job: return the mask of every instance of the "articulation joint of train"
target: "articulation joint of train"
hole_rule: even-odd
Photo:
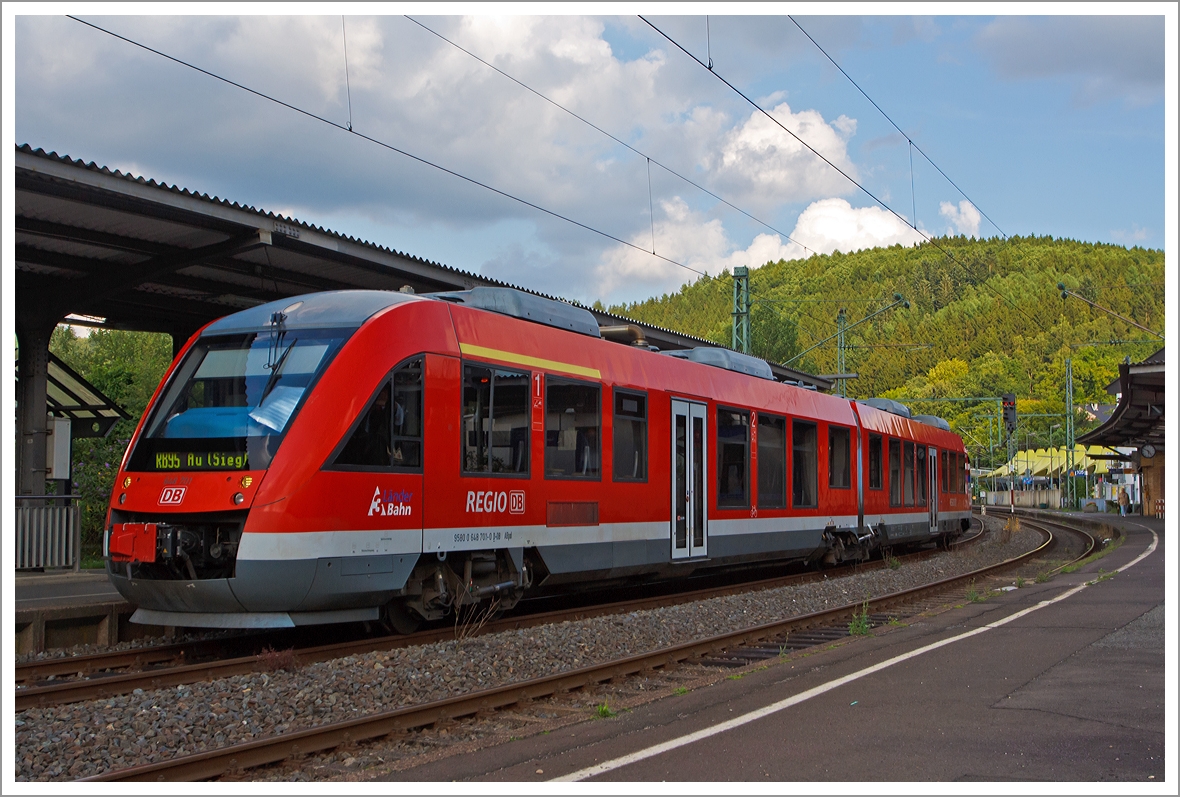
[[[553,593],[656,580],[676,580],[698,571],[773,562],[856,563],[901,547],[949,539],[967,526],[966,450],[944,421],[884,399],[852,401],[777,382],[767,362],[721,348],[658,352],[634,324],[599,329],[593,316],[580,308],[507,289],[480,289],[427,297],[368,290],[313,294],[232,314],[205,327],[183,348],[146,411],[118,471],[104,540],[109,574],[122,595],[141,607],[133,621],[174,626],[259,627],[383,620],[399,630],[466,611],[510,610],[528,591]]]

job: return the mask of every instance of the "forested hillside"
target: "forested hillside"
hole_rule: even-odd
[[[1114,401],[1105,391],[1124,356],[1139,361],[1163,345],[1162,341],[1076,299],[1062,300],[1057,283],[1162,334],[1164,323],[1164,252],[1040,237],[976,240],[957,236],[911,248],[899,246],[771,263],[752,269],[750,280],[753,353],[813,373],[836,373],[837,352],[835,339],[792,361],[794,356],[835,333],[837,311],[846,308],[849,327],[902,294],[911,306],[894,308],[847,332],[846,370],[860,375],[847,383],[852,397],[940,398],[991,397],[1013,391],[1024,416],[1020,445],[1047,446],[1050,426],[1064,420],[1065,360],[1072,357],[1075,404]],[[730,345],[731,335],[732,276],[725,272],[685,285],[678,293],[609,309],[614,313]],[[973,450],[976,462],[986,462],[989,439],[988,416],[995,413],[995,402],[908,402],[916,411],[945,416]],[[1063,433],[1057,428],[1053,442],[1060,445]],[[1079,414],[1078,430],[1088,428]]]

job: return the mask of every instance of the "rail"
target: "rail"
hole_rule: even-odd
[[[187,643],[130,651],[119,651],[38,660],[16,665],[15,707],[18,712],[33,707],[71,703],[131,693],[135,689],[153,689],[248,673],[257,670],[264,654],[237,655],[226,659],[217,655],[218,645],[249,642],[241,639]],[[820,580],[829,576],[827,572],[812,572],[609,603],[510,616],[490,621],[477,631],[477,635],[568,620],[628,612]],[[301,665],[373,651],[427,644],[453,638],[455,630],[449,626],[409,634],[296,648],[291,651]],[[938,554],[937,550],[926,550],[900,557],[917,561]],[[951,544],[955,547],[967,547],[980,541],[981,532]],[[881,560],[856,566],[859,571],[888,567],[887,562]],[[76,674],[80,678],[57,681],[51,680]],[[209,656],[214,660],[195,661]]]
[[[80,569],[81,553],[81,521],[80,506],[72,502],[78,497],[70,495],[17,495],[15,538],[15,566],[17,570],[26,570],[52,568],[71,568],[76,571]]]

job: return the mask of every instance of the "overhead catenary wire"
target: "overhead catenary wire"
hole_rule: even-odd
[[[783,124],[759,104],[730,82],[714,69],[709,69],[699,58],[646,18],[639,14],[640,19],[675,47],[723,83],[723,84],[821,160],[850,182],[879,205],[903,223],[910,227],[908,220],[874,194],[867,188]],[[1034,319],[1011,299],[985,280],[981,280],[980,284],[1022,315],[1031,323],[1036,323]],[[946,257],[968,270],[952,253],[923,231],[915,227],[914,230],[931,245],[943,253]]]
[[[657,253],[649,252],[641,246],[515,195],[368,135],[312,112],[240,83],[73,15],[65,15],[69,18],[86,26],[253,95],[257,97],[396,153],[543,213],[701,276],[707,276],[706,272]]]
[[[407,15],[406,19],[511,81],[522,88],[597,131],[632,152],[739,213],[803,248],[806,252],[814,254],[818,251],[801,242],[769,223],[741,208],[700,184],[640,150],[613,134],[525,83],[418,20]]]

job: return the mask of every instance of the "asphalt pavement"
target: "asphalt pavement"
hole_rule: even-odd
[[[108,578],[105,570],[95,569],[76,572],[44,573],[17,573],[15,580],[15,601],[17,610],[110,603],[122,598]]]

